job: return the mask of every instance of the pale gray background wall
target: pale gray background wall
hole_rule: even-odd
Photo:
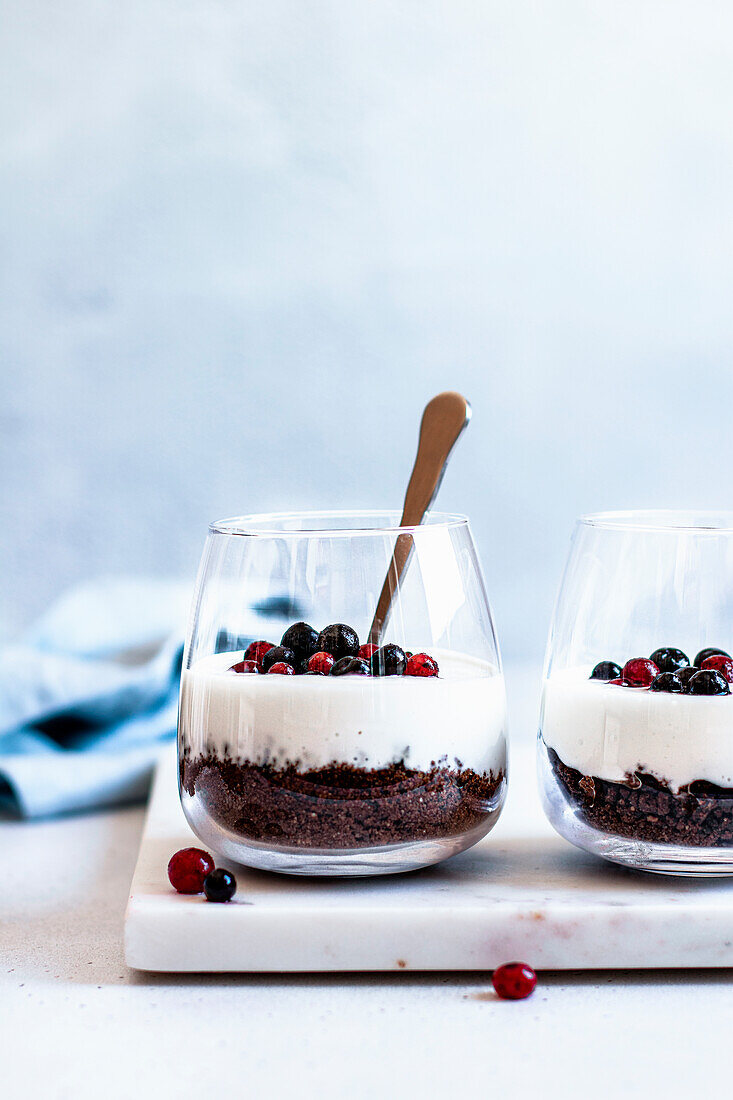
[[[733,324],[733,15],[727,2],[375,0],[127,0],[123,5],[86,0],[2,0],[0,123],[2,127],[0,329],[3,381],[0,391],[0,616],[7,635],[72,581],[109,571],[193,575],[207,519],[246,510],[301,506],[381,506],[398,502],[413,457],[417,419],[424,400],[443,387],[463,389],[474,402],[474,421],[443,486],[440,504],[472,515],[507,656],[540,653],[573,519],[580,511],[624,505],[733,505],[730,473]]]

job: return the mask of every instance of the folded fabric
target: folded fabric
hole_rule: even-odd
[[[30,817],[90,809],[143,798],[163,740],[174,736],[184,632],[191,587],[177,582],[113,578],[90,582],[67,593],[31,628],[19,643],[0,648],[0,806],[7,812]],[[242,641],[274,630],[272,615],[281,611],[277,601],[263,601],[250,607],[235,627]]]

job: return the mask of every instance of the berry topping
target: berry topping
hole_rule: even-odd
[[[409,656],[404,675],[425,677],[438,676],[439,672],[439,667],[437,662],[426,653],[417,653]]]
[[[622,677],[618,677],[608,681],[608,686],[621,686],[628,687],[629,685],[627,681]]]
[[[217,868],[207,875],[203,884],[203,888],[207,901],[221,903],[230,901],[236,892],[236,880],[233,874],[222,868]]]
[[[492,982],[497,995],[502,999],[518,1000],[528,997],[535,989],[537,980],[536,973],[529,965],[519,962],[512,962],[503,965],[496,969],[492,976]]]
[[[690,677],[685,689],[686,693],[692,695],[725,695],[730,694],[730,688],[728,682],[722,673],[713,669],[702,669]]]
[[[373,643],[367,643],[360,646],[358,652],[358,656],[366,661],[370,661],[372,656],[377,650],[379,647]]]
[[[657,649],[650,655],[650,659],[657,667],[661,673],[671,673],[675,672],[679,669],[690,665],[690,661],[685,653],[678,649],[667,647]]]
[[[244,655],[244,659],[256,662],[260,671],[264,656],[269,650],[273,648],[273,643],[262,640],[251,642],[245,651]]]
[[[358,657],[351,657],[347,656],[336,661],[331,670],[331,676],[356,675],[362,675],[366,676],[370,675],[370,668],[366,661]]]
[[[652,661],[646,658],[633,658],[627,661],[622,671],[622,676],[628,683],[632,687],[648,687],[652,682],[658,673],[658,668]]]
[[[253,673],[258,674],[260,669],[256,661],[252,660],[243,660],[230,667],[229,671],[237,673]]]
[[[293,650],[288,647],[280,646],[274,646],[266,652],[263,658],[261,666],[261,671],[267,673],[275,663],[285,663],[291,666],[294,670],[297,663],[297,657]]]
[[[733,659],[721,653],[714,654],[704,660],[702,664],[702,669],[713,669],[721,673],[725,678],[729,684],[733,683]]]
[[[344,624],[332,624],[323,629],[318,638],[317,647],[318,651],[325,651],[331,654],[337,662],[341,657],[352,656],[357,656],[360,648],[358,636],[352,628]]]
[[[204,887],[204,880],[214,868],[214,860],[206,851],[193,847],[188,847],[177,852],[172,856],[168,864],[167,872],[170,883],[179,893],[190,894],[200,894]]]
[[[294,624],[285,631],[281,640],[281,646],[290,649],[295,652],[297,658],[301,661],[308,658],[318,650],[318,632],[307,623],[301,621]]]
[[[332,655],[324,651],[316,653],[309,658],[307,671],[322,675],[328,675],[331,671],[334,665],[334,659]]]
[[[694,665],[679,669],[676,673],[677,678],[679,679],[683,687],[684,692],[687,684],[692,676],[696,674],[700,669]]]
[[[709,647],[701,650],[696,656],[694,661],[694,665],[701,669],[704,661],[711,656],[718,655],[729,657],[731,655],[727,651],[714,647]]]
[[[295,674],[295,670],[293,666],[288,663],[281,661],[279,661],[271,665],[266,674],[286,675],[291,676]]]
[[[370,661],[372,674],[378,676],[403,675],[407,664],[407,659],[403,650],[395,644],[387,644],[378,649],[373,653]]]
[[[652,682],[650,686],[650,691],[670,693],[680,693],[683,689],[682,681],[676,673],[669,671],[659,673]]]
[[[621,666],[611,661],[601,661],[593,668],[590,678],[608,682],[616,678],[620,677],[622,671]]]

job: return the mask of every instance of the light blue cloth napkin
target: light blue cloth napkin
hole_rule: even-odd
[[[83,584],[60,599],[19,642],[0,649],[0,808],[30,818],[90,809],[143,798],[162,742],[175,734],[182,649],[191,588],[175,582],[112,578]],[[276,598],[249,607],[236,628],[238,644],[275,631],[286,608]],[[238,648],[229,632],[225,648]]]

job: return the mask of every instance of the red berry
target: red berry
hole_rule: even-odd
[[[439,670],[437,662],[426,653],[416,653],[409,657],[404,674],[408,676],[414,676],[427,677],[438,676]]]
[[[729,684],[733,683],[733,659],[723,654],[715,654],[703,660],[702,669],[710,669],[720,672],[725,678]]]
[[[243,660],[230,667],[229,671],[237,673],[259,673],[260,669],[257,663],[253,660]]]
[[[611,680],[606,683],[611,686],[623,686],[628,687],[629,685],[627,681],[623,677],[619,677]]]
[[[632,687],[648,687],[660,671],[655,664],[650,660],[646,658],[631,658],[625,665],[622,671],[622,678],[627,681],[628,685]]]
[[[494,971],[492,978],[494,988],[499,998],[513,1000],[526,998],[535,990],[537,980],[535,971],[528,965],[520,962],[511,962],[501,966]]]
[[[189,894],[197,894],[202,892],[204,879],[215,868],[214,860],[206,851],[194,847],[190,847],[178,851],[171,858],[168,865],[167,873],[172,886],[180,893]]]
[[[334,664],[334,659],[332,655],[324,651],[320,651],[312,655],[308,661],[308,671],[328,676]]]
[[[368,662],[370,662],[372,654],[378,649],[378,646],[372,643],[365,643],[359,647],[358,656]]]
[[[269,667],[267,674],[294,675],[294,667],[284,662],[277,662]]]
[[[244,655],[244,659],[254,661],[257,665],[260,670],[264,655],[273,647],[273,643],[262,640],[251,642],[245,651]]]

